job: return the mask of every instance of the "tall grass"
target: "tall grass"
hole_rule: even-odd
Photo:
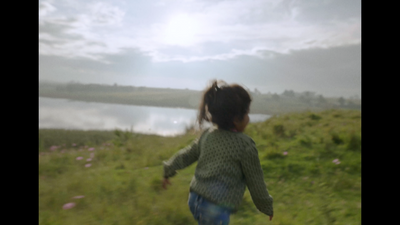
[[[161,224],[165,225],[196,224],[187,206],[190,181],[194,173],[196,163],[181,171],[172,180],[168,190],[161,190],[162,162],[195,139],[200,134],[191,132],[184,135],[173,137],[163,137],[152,135],[135,134],[130,132],[116,131],[111,133],[108,140],[88,147],[71,147],[59,148],[52,151],[45,147],[39,156],[39,224]],[[262,123],[249,124],[245,132],[256,142],[262,167],[270,194],[274,197],[274,219],[268,222],[268,217],[257,210],[252,202],[250,193],[246,190],[240,210],[231,216],[231,224],[241,225],[256,224],[311,224],[361,224],[361,113],[357,111],[328,110],[316,113],[309,112],[285,114],[273,117]],[[69,144],[79,142],[67,135],[59,137],[44,134],[43,137],[54,145]],[[68,209],[61,208],[68,202],[75,202],[75,207]],[[83,194],[83,198],[72,198]],[[89,152],[89,147],[95,148]],[[90,163],[91,167],[84,167]]]
[[[49,150],[53,146],[57,146],[58,149],[62,148],[66,149],[77,148],[83,146],[100,145],[104,143],[113,139],[116,131],[106,131],[90,130],[86,131],[82,130],[75,130],[53,129],[39,129],[39,140],[38,138],[39,146],[39,152],[44,152]]]

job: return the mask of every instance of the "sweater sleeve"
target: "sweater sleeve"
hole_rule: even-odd
[[[188,146],[182,149],[172,156],[168,161],[164,161],[163,163],[164,171],[164,175],[163,173],[164,178],[167,178],[175,176],[177,172],[176,171],[187,167],[193,163],[198,160],[199,156],[198,139],[194,141]]]
[[[241,162],[243,174],[244,174],[245,180],[253,201],[258,210],[267,215],[273,216],[273,199],[271,195],[269,195],[266,184],[264,180],[263,171],[261,167],[260,162],[258,155],[258,151],[255,146],[254,142],[249,146],[247,147],[243,153]]]

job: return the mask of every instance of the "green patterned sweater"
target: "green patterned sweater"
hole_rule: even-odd
[[[176,171],[185,168],[195,162],[198,161],[194,176],[190,184],[190,190],[202,196],[206,199],[217,204],[232,208],[235,213],[242,201],[246,186],[248,188],[253,201],[258,210],[267,215],[273,216],[273,199],[267,189],[258,155],[258,151],[255,146],[255,142],[249,137],[243,133],[211,128],[203,132],[200,138],[196,139],[192,144],[182,149],[171,157],[168,161],[163,161],[164,169],[164,177],[168,178],[176,175]]]

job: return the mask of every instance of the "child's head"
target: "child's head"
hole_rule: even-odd
[[[201,126],[203,120],[217,124],[218,128],[228,130],[236,128],[241,129],[237,131],[243,131],[248,122],[248,116],[251,100],[249,93],[244,88],[239,85],[235,84],[228,85],[222,81],[218,82],[214,79],[211,86],[205,90],[201,101],[198,118],[199,125]]]

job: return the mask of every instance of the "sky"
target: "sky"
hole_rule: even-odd
[[[256,89],[262,93],[281,93],[286,90],[298,92],[309,91],[329,97],[361,98],[361,0],[153,0],[111,0],[100,1],[96,0],[39,0],[38,33],[39,81],[70,82],[177,88],[181,89],[204,90],[212,79],[223,80],[228,83],[237,83],[251,90]]]

